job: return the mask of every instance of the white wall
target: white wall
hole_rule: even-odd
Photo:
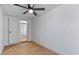
[[[27,25],[27,39],[30,41],[32,41],[31,36],[31,20],[29,18]]]
[[[4,29],[4,38],[3,36],[4,40],[4,44],[5,46],[8,45],[8,16],[4,16],[4,24],[3,29],[4,27],[3,31]]]
[[[31,39],[36,42],[52,50],[56,50],[55,51],[60,53],[61,54],[79,54],[79,5],[65,5],[61,6],[55,9],[50,11],[44,15],[35,19],[31,20],[32,21],[32,25],[31,25],[32,27],[31,31],[32,29],[32,33],[31,37],[32,35]]]
[[[1,7],[0,10],[0,54],[1,54],[4,46],[3,41],[3,15]]]

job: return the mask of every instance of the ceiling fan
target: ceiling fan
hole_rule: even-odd
[[[17,4],[13,4],[16,6],[17,6],[27,9],[25,12],[22,13],[24,14],[28,13],[26,12],[33,13],[36,17],[37,15],[38,14],[34,11],[44,11],[46,9],[44,8],[36,8],[35,9],[34,4],[28,4],[28,6],[27,7]]]

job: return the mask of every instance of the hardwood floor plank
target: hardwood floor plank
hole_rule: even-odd
[[[2,55],[59,55],[57,53],[53,52],[46,48],[41,46],[40,45],[33,42],[22,42],[24,43],[15,44],[17,45],[9,46],[5,47],[3,52]]]

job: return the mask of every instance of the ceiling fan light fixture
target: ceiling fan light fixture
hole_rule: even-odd
[[[38,11],[36,10],[41,11],[46,9],[44,8],[37,8],[33,7],[36,5],[32,4],[27,4],[27,7],[17,4],[13,4],[16,6],[18,6],[26,9],[26,11],[22,13],[24,14],[29,13],[33,13],[36,17],[37,13],[34,11]]]
[[[31,9],[30,8],[29,13],[33,13],[33,10]]]

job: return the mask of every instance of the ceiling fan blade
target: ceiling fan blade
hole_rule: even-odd
[[[28,8],[31,8],[30,5],[31,4],[28,4]]]
[[[16,6],[17,6],[28,9],[27,7],[22,6],[18,4],[13,4]]]
[[[36,12],[33,12],[34,15],[37,16]]]
[[[29,10],[28,10],[23,13],[23,14],[27,13]]]
[[[34,4],[28,4],[28,8],[31,9],[35,8],[34,7]]]
[[[45,10],[45,8],[33,8],[33,10]]]

